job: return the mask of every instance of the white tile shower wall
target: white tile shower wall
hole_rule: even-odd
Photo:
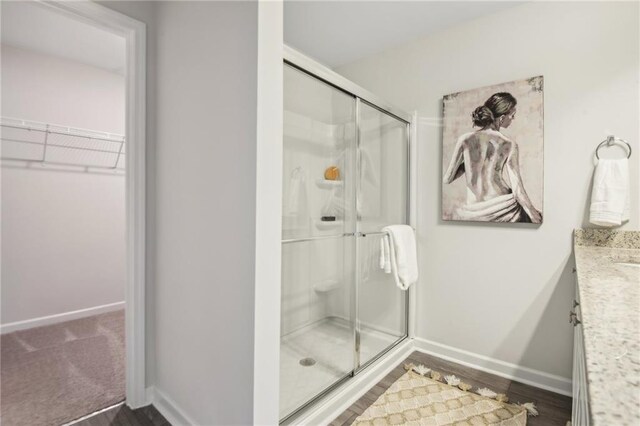
[[[122,174],[78,173],[78,168],[22,167],[22,163],[2,162],[2,324],[61,314],[124,301],[125,267],[125,181]],[[84,64],[15,47],[2,45],[2,112],[3,116],[123,134],[124,130],[125,90],[123,76]]]
[[[291,111],[285,111],[285,130],[283,220],[284,238],[290,238],[341,233],[347,229],[324,224],[319,229],[317,220],[332,190],[337,197],[347,196],[344,200],[347,209],[353,211],[355,200],[347,194],[346,189],[320,189],[315,181],[321,180],[326,166],[333,164],[339,165],[347,186],[353,175],[351,168],[345,161],[345,150],[351,149],[355,132],[354,121],[335,124],[344,114],[344,100],[339,96],[330,100],[324,87],[307,84],[301,93],[299,81],[285,79],[285,94],[295,98],[287,98],[290,107],[307,110],[309,114],[329,121],[325,123]],[[285,244],[283,248],[283,280],[281,333],[285,335],[302,327],[332,316],[351,321],[351,289],[355,276],[350,258],[353,254],[353,238],[307,243]],[[377,111],[369,108],[368,113],[361,118],[363,158],[367,160],[367,169],[361,172],[362,190],[358,199],[361,231],[376,232],[389,223],[388,218],[398,223],[403,223],[406,207],[406,195],[400,190],[404,177],[397,166],[403,162],[405,151],[398,149],[398,141],[403,145],[402,127],[379,115]],[[360,269],[359,302],[360,321],[363,325],[397,336],[404,332],[404,293],[396,287],[391,277],[378,270],[379,236],[360,239],[360,253],[357,262]],[[299,194],[301,207],[294,216],[287,214],[295,169],[303,171],[305,177],[304,188]],[[327,291],[319,291],[317,286],[332,287],[331,282],[335,282],[335,288]],[[291,69],[285,75],[291,75]]]
[[[335,187],[321,185],[326,167],[334,165],[339,167],[342,179],[351,179],[353,175],[348,164],[348,149],[352,147],[355,130],[353,119],[355,105],[348,96],[290,67],[284,67],[284,106],[283,203],[283,239],[336,235],[346,232],[347,221],[331,223],[319,220],[333,196],[337,204],[349,203],[349,183]],[[281,335],[287,335],[296,330],[332,316],[349,317],[349,302],[352,271],[348,270],[350,263],[345,261],[345,257],[350,255],[353,238],[337,238],[308,242],[284,243],[282,254]],[[290,197],[296,172],[305,177],[294,206]],[[335,215],[340,219],[340,212]]]
[[[344,154],[345,134],[345,125],[322,123],[289,111],[285,111],[285,142],[283,178],[283,233],[284,238],[301,238],[320,235],[331,235],[342,233],[342,227],[320,222],[320,216],[327,199],[333,193],[340,198],[344,189],[321,188],[316,181],[322,180],[325,168],[339,162],[342,174],[346,173],[343,160],[335,161]],[[348,316],[349,281],[350,271],[345,270],[344,256],[351,246],[350,239],[338,238],[312,242],[287,243],[283,245],[282,296],[281,334],[284,335],[330,316]],[[304,173],[305,179],[299,195],[302,208],[295,214],[288,214],[288,196],[292,188],[292,175],[296,169]]]
[[[635,153],[631,160],[632,191],[631,220],[623,228],[636,230],[639,225],[639,156],[638,134],[640,113],[638,103],[639,47],[638,2],[531,2],[461,24],[436,34],[338,68],[339,73],[406,110],[418,112],[417,225],[421,279],[417,287],[416,333],[419,337],[507,362],[566,377],[571,377],[572,329],[565,320],[573,294],[571,234],[574,227],[586,226],[594,147],[610,132],[631,142]],[[539,227],[444,222],[440,219],[441,163],[441,104],[443,94],[544,74],[545,80],[545,222]]]
[[[392,276],[379,268],[380,235],[372,235],[360,239],[359,246],[359,259],[360,267],[358,296],[359,306],[359,320],[363,326],[395,336],[403,335],[405,328],[405,292],[397,287]]]
[[[362,232],[379,232],[384,226],[405,223],[407,200],[406,135],[404,124],[374,109],[363,103],[361,108],[360,131],[361,180],[358,211],[360,216],[359,225]],[[379,267],[380,245],[381,235],[370,235],[359,240],[358,261],[359,272],[358,295],[358,316],[362,325],[396,336],[402,335],[405,330],[405,292],[399,289],[391,275],[383,272]]]

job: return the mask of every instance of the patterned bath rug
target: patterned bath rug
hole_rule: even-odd
[[[521,406],[500,402],[494,399],[478,395],[423,376],[413,371],[408,371],[395,382],[361,415],[355,421],[352,425],[363,426],[406,425],[435,426],[449,425],[462,426],[489,425],[514,426],[525,426],[527,421],[527,410]]]

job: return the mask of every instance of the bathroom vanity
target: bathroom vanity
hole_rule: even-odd
[[[574,326],[573,404],[572,421],[573,426],[593,425],[640,425],[640,231],[613,231],[598,229],[575,229],[574,237],[576,293],[569,319]]]

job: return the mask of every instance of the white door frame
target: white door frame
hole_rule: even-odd
[[[72,18],[120,35],[126,39],[126,130],[127,156],[125,173],[126,179],[126,269],[125,310],[126,374],[126,404],[134,409],[148,404],[145,392],[145,208],[146,189],[145,184],[146,75],[146,25],[141,22],[89,0],[77,1],[49,0],[51,1],[36,0],[42,5],[51,8]]]

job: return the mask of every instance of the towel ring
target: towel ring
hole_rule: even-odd
[[[595,154],[596,154],[597,159],[601,159],[600,158],[598,154],[598,150],[605,144],[609,147],[612,146],[616,142],[621,142],[627,145],[628,153],[627,158],[630,158],[632,151],[631,145],[626,141],[624,140],[611,135],[612,136],[609,136],[597,146]]]

